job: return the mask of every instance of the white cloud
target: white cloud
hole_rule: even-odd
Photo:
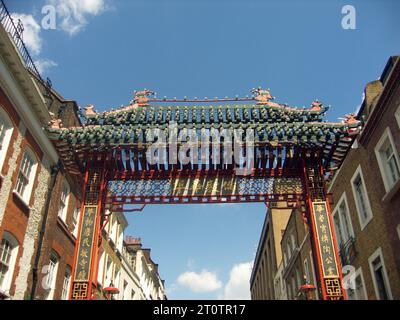
[[[210,292],[218,290],[222,287],[222,283],[218,279],[217,274],[206,270],[202,270],[200,273],[192,272],[186,272],[180,275],[177,280],[177,283],[182,286],[186,287],[190,290],[197,293],[204,292]]]
[[[58,64],[52,60],[48,59],[40,59],[35,61],[35,64],[40,74],[41,73],[46,73],[50,68],[58,66]]]
[[[11,15],[15,23],[17,26],[18,20],[21,20],[23,27],[23,34],[22,38],[28,49],[34,55],[40,54],[42,47],[42,40],[40,36],[41,27],[36,21],[32,15],[23,14],[19,13],[12,13]]]
[[[250,300],[250,280],[253,262],[248,262],[246,263],[241,263],[233,266],[230,272],[230,277],[228,282],[225,286],[223,292],[219,297],[222,300]]]
[[[53,5],[56,9],[57,15],[57,19],[61,19],[60,25],[61,29],[67,32],[72,36],[78,33],[88,24],[87,20],[88,16],[96,16],[104,12],[106,8],[105,0],[48,0],[48,5]]]

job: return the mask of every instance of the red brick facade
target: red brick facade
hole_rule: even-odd
[[[1,170],[1,189],[4,185],[4,180],[10,169],[9,161],[16,151],[14,147],[20,134],[20,143],[16,147],[19,151],[16,157],[16,162],[11,178],[11,185],[4,211],[3,219],[0,223],[0,240],[5,232],[11,234],[18,241],[18,250],[11,281],[11,286],[6,294],[11,297],[15,295],[17,277],[20,271],[20,263],[24,250],[23,245],[28,226],[28,222],[34,199],[34,192],[38,186],[38,177],[42,170],[46,170],[43,166],[42,161],[44,154],[33,136],[22,122],[15,107],[4,91],[0,86],[0,106],[7,115],[13,127],[12,133]],[[74,210],[79,204],[79,187],[68,180],[71,192],[68,203],[68,209],[65,224],[58,216],[58,211],[60,204],[61,191],[65,180],[69,177],[61,171],[57,175],[56,182],[53,189],[47,194],[51,197],[49,207],[42,248],[39,259],[37,288],[35,298],[43,298],[45,293],[42,282],[47,273],[42,273],[43,267],[49,263],[50,256],[53,251],[57,253],[59,259],[58,263],[56,285],[53,298],[57,300],[61,298],[65,272],[67,267],[72,268],[75,240],[73,235],[74,219]],[[25,203],[14,191],[18,177],[19,169],[24,153],[28,147],[36,157],[37,167],[29,203]],[[74,108],[77,104],[67,101],[64,113],[64,120],[66,125],[79,122]],[[35,230],[36,238],[34,246],[34,253],[31,259],[31,270],[34,266],[42,220],[39,224],[39,228]],[[25,292],[23,298],[29,298],[32,286],[32,269],[29,273]],[[64,103],[55,96],[53,104],[54,108],[58,108]],[[45,213],[44,207],[41,213],[42,219]],[[50,177],[46,184],[52,183]]]

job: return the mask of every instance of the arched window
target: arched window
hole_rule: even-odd
[[[6,293],[10,290],[13,274],[14,272],[19,245],[17,240],[12,234],[8,232],[4,232],[3,237],[1,241],[0,248],[0,290]]]
[[[0,106],[0,173],[3,166],[11,138],[13,127],[12,123],[6,112]]]
[[[26,148],[22,158],[18,175],[17,183],[16,184],[15,191],[28,205],[30,200],[33,186],[36,173],[37,166],[37,162],[36,158],[34,154],[30,149]]]

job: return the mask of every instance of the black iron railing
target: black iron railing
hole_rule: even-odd
[[[20,54],[24,63],[26,69],[32,73],[44,87],[44,91],[43,94],[46,99],[47,104],[51,98],[50,91],[51,89],[51,82],[49,78],[44,81],[34,62],[23,40],[22,33],[23,35],[23,26],[21,21],[15,22],[11,16],[3,0],[0,0],[0,22],[5,31],[9,34]]]
[[[354,237],[350,237],[346,242],[340,245],[339,250],[339,255],[341,260],[342,266],[349,265],[352,263],[357,253],[356,251],[355,244],[355,239]]]

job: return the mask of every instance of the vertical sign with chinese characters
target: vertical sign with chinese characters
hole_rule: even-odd
[[[323,273],[325,278],[338,277],[338,270],[333,241],[332,234],[330,227],[328,212],[325,202],[314,202],[312,203],[316,229],[317,237],[319,245],[319,251],[321,259]]]
[[[72,281],[70,297],[73,300],[89,300],[95,297],[96,293],[96,276],[98,244],[99,228],[100,230],[101,209],[103,205],[102,198],[105,190],[104,173],[103,169],[99,168],[92,168],[86,171],[86,178],[84,188],[83,207],[81,213],[79,232],[75,248],[74,259],[74,264],[72,272]]]
[[[91,261],[92,257],[93,245],[95,229],[97,206],[85,206],[84,209],[80,234],[78,247],[78,251],[75,268],[75,277],[74,281],[77,282],[81,281],[85,282],[89,281]]]
[[[346,299],[345,292],[342,287],[342,278],[341,267],[336,244],[335,236],[332,229],[332,218],[328,201],[326,190],[324,171],[319,152],[314,152],[306,149],[302,155],[304,178],[304,190],[308,206],[307,210],[309,215],[308,220],[313,247],[312,248],[314,260],[318,268],[318,279],[322,296],[324,300],[339,300]]]
[[[324,283],[327,297],[331,299],[339,299],[343,296],[337,258],[336,260],[335,248],[331,228],[329,212],[325,201],[319,201],[317,202],[312,202],[312,210],[315,226],[316,236],[318,244],[318,254],[319,254]]]

